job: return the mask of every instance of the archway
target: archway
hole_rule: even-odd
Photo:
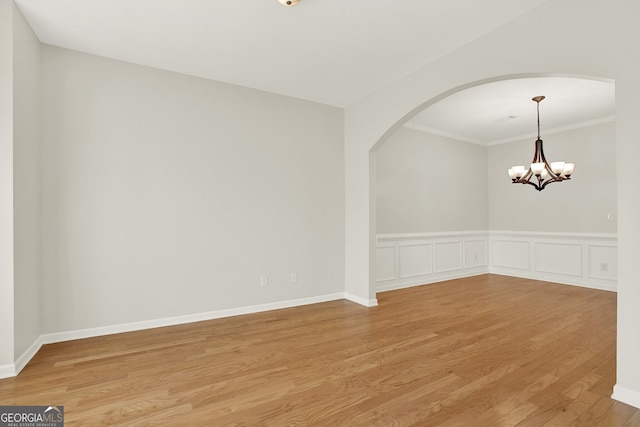
[[[638,4],[629,1],[619,4],[614,8],[601,2],[567,2],[553,1],[440,59],[425,66],[408,76],[345,109],[345,296],[366,305],[376,304],[374,288],[369,280],[373,277],[371,243],[375,241],[374,210],[370,209],[372,194],[370,186],[372,167],[370,161],[371,149],[416,112],[440,98],[470,85],[492,81],[498,76],[531,75],[531,71],[542,74],[550,69],[569,76],[592,76],[596,78],[616,78],[616,139],[618,227],[618,320],[617,383],[613,393],[617,399],[640,407],[640,370],[636,364],[640,354],[640,342],[636,326],[640,321],[640,292],[637,259],[640,254],[640,224],[635,220],[640,209],[640,194],[637,190],[634,162],[640,155],[640,147],[637,143],[639,107],[637,98],[640,82],[637,77],[640,64],[634,44],[639,29],[631,23],[638,11]],[[533,31],[542,21],[545,31]],[[572,23],[571,31],[567,31],[567,23]]]
[[[376,152],[384,142],[388,139],[390,135],[412,118],[429,107],[455,94],[474,87],[486,85],[497,82],[509,80],[514,80],[532,78],[560,78],[589,80],[610,83],[614,83],[613,79],[594,76],[562,73],[523,73],[507,75],[502,75],[475,81],[457,86],[443,92],[425,101],[421,104],[409,111],[388,129],[373,145],[369,151]]]
[[[427,193],[421,193],[420,184],[412,186],[410,181],[404,181],[401,186],[396,182],[396,189],[405,191],[404,203],[398,203],[403,218],[389,222],[390,201],[381,204],[378,197],[378,204],[384,208],[378,213],[376,203],[370,203],[370,216],[376,231],[370,243],[372,256],[371,261],[375,266],[376,278],[370,278],[373,295],[380,289],[387,290],[444,280],[465,275],[469,276],[488,272],[489,244],[488,233],[490,228],[488,218],[484,224],[476,218],[464,220],[464,215],[457,215],[458,225],[453,217],[446,225],[437,223],[461,211],[471,211],[475,205],[470,205],[475,189],[467,189],[465,185],[448,183],[457,179],[446,178],[446,171],[441,169],[442,175],[436,174],[436,180],[440,175],[443,179],[435,186],[424,186]],[[375,165],[377,153],[390,138],[397,142],[398,133],[406,137],[411,130],[403,129],[400,133],[400,127],[421,112],[436,104],[442,105],[446,99],[469,97],[468,93],[481,93],[502,90],[494,95],[504,103],[506,97],[508,102],[530,102],[529,98],[511,100],[512,92],[518,95],[548,89],[565,110],[570,103],[570,110],[577,110],[581,115],[572,114],[568,117],[559,118],[554,123],[554,127],[563,120],[574,120],[579,117],[580,123],[556,129],[544,128],[551,134],[564,130],[560,137],[569,138],[573,136],[568,129],[596,126],[602,134],[605,130],[598,127],[600,123],[607,123],[605,136],[602,140],[614,141],[614,116],[605,117],[604,120],[591,120],[594,114],[615,114],[615,101],[613,80],[596,77],[580,76],[557,73],[531,73],[494,77],[459,86],[430,99],[408,113],[385,132],[370,150],[370,166],[371,172],[370,185],[372,198],[379,195],[376,186],[376,173],[379,167],[388,173],[390,160],[383,156],[381,165]],[[594,186],[598,181],[591,177],[593,170],[589,170],[589,174],[576,184],[572,182],[565,192],[547,191],[554,204],[562,203],[563,198],[574,198],[582,208],[576,208],[574,214],[569,213],[566,224],[547,218],[539,219],[529,227],[534,231],[552,232],[615,233],[615,223],[609,222],[600,221],[599,212],[592,215],[584,215],[583,221],[575,221],[586,209],[582,206],[594,196]],[[602,260],[593,255],[591,262],[603,267],[606,271],[600,274],[600,282],[595,281],[586,276],[566,281],[558,274],[555,281],[605,289],[615,289],[615,256],[608,253],[601,253]],[[442,203],[438,209],[444,213],[437,215],[431,214],[425,207],[430,203],[420,203],[428,196],[432,207],[447,198],[441,193],[447,189],[456,191],[470,200],[453,207],[445,207]],[[607,185],[600,185],[600,191],[605,195],[607,216],[615,217],[615,176],[608,176]],[[606,92],[606,99],[601,99],[606,108],[583,111],[583,98],[600,96],[602,92]],[[405,173],[413,166],[415,168],[406,175],[428,177],[430,172],[424,172],[416,164],[427,165],[426,156],[424,162],[416,162],[414,158],[408,163],[406,158],[400,164],[406,166]],[[506,188],[517,192],[508,197],[522,197],[522,203],[536,203],[540,196],[536,197],[523,189]],[[488,204],[487,188],[481,185],[476,188],[478,193],[475,200],[479,209]],[[459,241],[448,249],[425,242],[434,239],[453,239]],[[583,174],[588,169],[598,168],[603,160],[602,156],[596,160],[592,159],[586,164],[582,161]],[[478,150],[483,149],[486,156],[489,147],[457,141],[462,146],[481,154]],[[491,171],[494,176],[490,177],[501,185],[510,183],[505,173],[496,178],[496,171]],[[524,162],[528,160],[534,146],[526,142],[527,151],[521,157]],[[606,153],[609,161],[615,169],[615,153],[612,149]],[[412,244],[410,249],[403,244],[418,238],[423,240],[421,245]],[[437,254],[446,252],[453,253],[448,260]],[[385,181],[386,198],[390,198],[388,181]],[[525,128],[531,124],[535,129],[535,120],[524,122]],[[567,95],[573,90],[579,92],[574,99]],[[415,196],[415,203],[408,200],[412,189]],[[475,165],[468,163],[461,174]],[[424,170],[429,170],[438,164],[433,162]],[[415,215],[405,213],[413,208],[417,211]],[[506,229],[520,230],[521,224]],[[498,200],[498,206],[500,202],[508,208],[508,203],[504,200]],[[380,243],[383,248],[377,248],[378,236],[382,239]],[[554,275],[548,275],[545,279],[553,281]],[[384,224],[381,237],[379,228],[381,223]],[[478,198],[484,190],[484,201]],[[416,144],[413,140],[410,144],[415,150]],[[402,197],[395,197],[394,201],[404,200]],[[612,262],[612,270],[608,270],[608,263]],[[575,147],[568,152],[581,151]],[[472,243],[466,244],[468,239],[472,239]],[[415,263],[415,258],[421,258],[419,262]],[[444,230],[455,231],[451,233],[443,232]],[[583,137],[579,143],[585,143]],[[497,147],[493,147],[493,152],[497,151]],[[444,150],[437,151],[442,155]],[[518,271],[510,270],[517,275]],[[505,209],[497,209],[498,213]],[[456,141],[449,139],[452,144]]]

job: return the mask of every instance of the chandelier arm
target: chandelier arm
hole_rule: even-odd
[[[539,191],[543,190],[547,185],[554,182],[559,182],[555,180],[549,180],[545,182],[541,187]]]
[[[543,141],[539,138],[538,138],[535,143],[535,149],[534,156],[537,160],[535,161],[544,163],[546,165],[548,164],[544,153],[543,145]]]
[[[559,180],[563,180],[561,174],[556,174],[551,168],[551,167],[545,157],[542,145],[542,140],[540,140],[540,159],[542,163],[544,163],[545,168],[551,178]]]
[[[556,177],[558,178],[550,178],[542,184],[541,190],[545,188],[548,184],[557,182],[561,182],[568,178]]]
[[[538,179],[538,186],[542,189],[544,185],[547,181],[541,177],[539,178]]]
[[[536,190],[541,191],[542,187],[541,189],[540,186],[534,182],[528,180],[526,181],[516,181],[517,183],[526,184],[533,186]]]
[[[545,164],[546,167],[548,164],[546,157],[544,153],[543,146],[543,142],[542,140],[538,140],[540,141],[540,149],[539,153],[540,161]]]
[[[549,164],[545,161],[545,168],[547,171],[551,179],[555,180],[556,181],[560,181],[564,180],[561,175],[562,174],[558,174],[554,173]]]
[[[532,163],[538,163],[540,160],[541,153],[540,153],[542,146],[542,140],[538,139],[537,139],[535,143],[535,147],[533,156]],[[544,156],[544,154],[542,151],[542,156]]]
[[[535,145],[534,159],[533,163],[543,163],[546,170],[551,178],[561,181],[564,180],[561,175],[554,173],[545,157],[543,146],[543,142],[541,139],[537,139]]]

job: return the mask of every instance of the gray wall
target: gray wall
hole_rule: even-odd
[[[534,138],[512,143],[488,147],[489,207],[489,221],[491,230],[570,232],[611,233],[617,232],[616,177],[615,121],[550,135],[542,135],[546,157],[549,162],[557,160],[574,161],[577,167],[571,181],[550,184],[540,193],[530,186],[512,184],[505,170],[514,165],[529,165],[534,151]],[[609,213],[613,214],[613,220],[606,219]]]
[[[545,152],[548,161],[561,160],[577,162],[576,171],[571,181],[551,184],[541,192],[534,191],[533,187],[512,184],[506,172],[513,165],[530,163],[534,148],[534,138],[511,143],[484,147],[404,128],[398,129],[377,152],[376,163],[377,211],[377,234],[483,230],[549,232],[617,233],[615,121],[577,129],[543,136]]]
[[[14,153],[14,292],[15,344],[14,353],[16,359],[21,355],[34,343],[41,333],[40,316],[41,277],[40,262],[41,243],[40,222],[40,107],[41,100],[40,71],[41,45],[18,8],[14,6],[14,95],[13,99]]]
[[[486,230],[488,226],[487,151],[486,147],[467,143],[406,128],[399,128],[376,153],[377,234],[453,231]]]
[[[342,109],[46,46],[43,51],[43,222],[44,332],[65,331],[211,311],[340,292],[344,291],[344,158]],[[260,275],[269,275],[269,287],[260,287]],[[289,284],[289,274],[298,273],[298,284]]]

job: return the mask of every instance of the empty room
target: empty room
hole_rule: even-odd
[[[321,0],[173,1],[0,0],[0,425],[37,419],[68,426],[123,425],[404,425],[640,426],[640,192],[631,176],[640,157],[640,54],[638,50],[640,5],[633,1],[555,0],[470,2],[388,2]]]

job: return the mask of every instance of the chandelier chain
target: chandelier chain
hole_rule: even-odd
[[[540,101],[536,101],[537,105],[537,139],[539,139],[541,138],[540,133]]]

